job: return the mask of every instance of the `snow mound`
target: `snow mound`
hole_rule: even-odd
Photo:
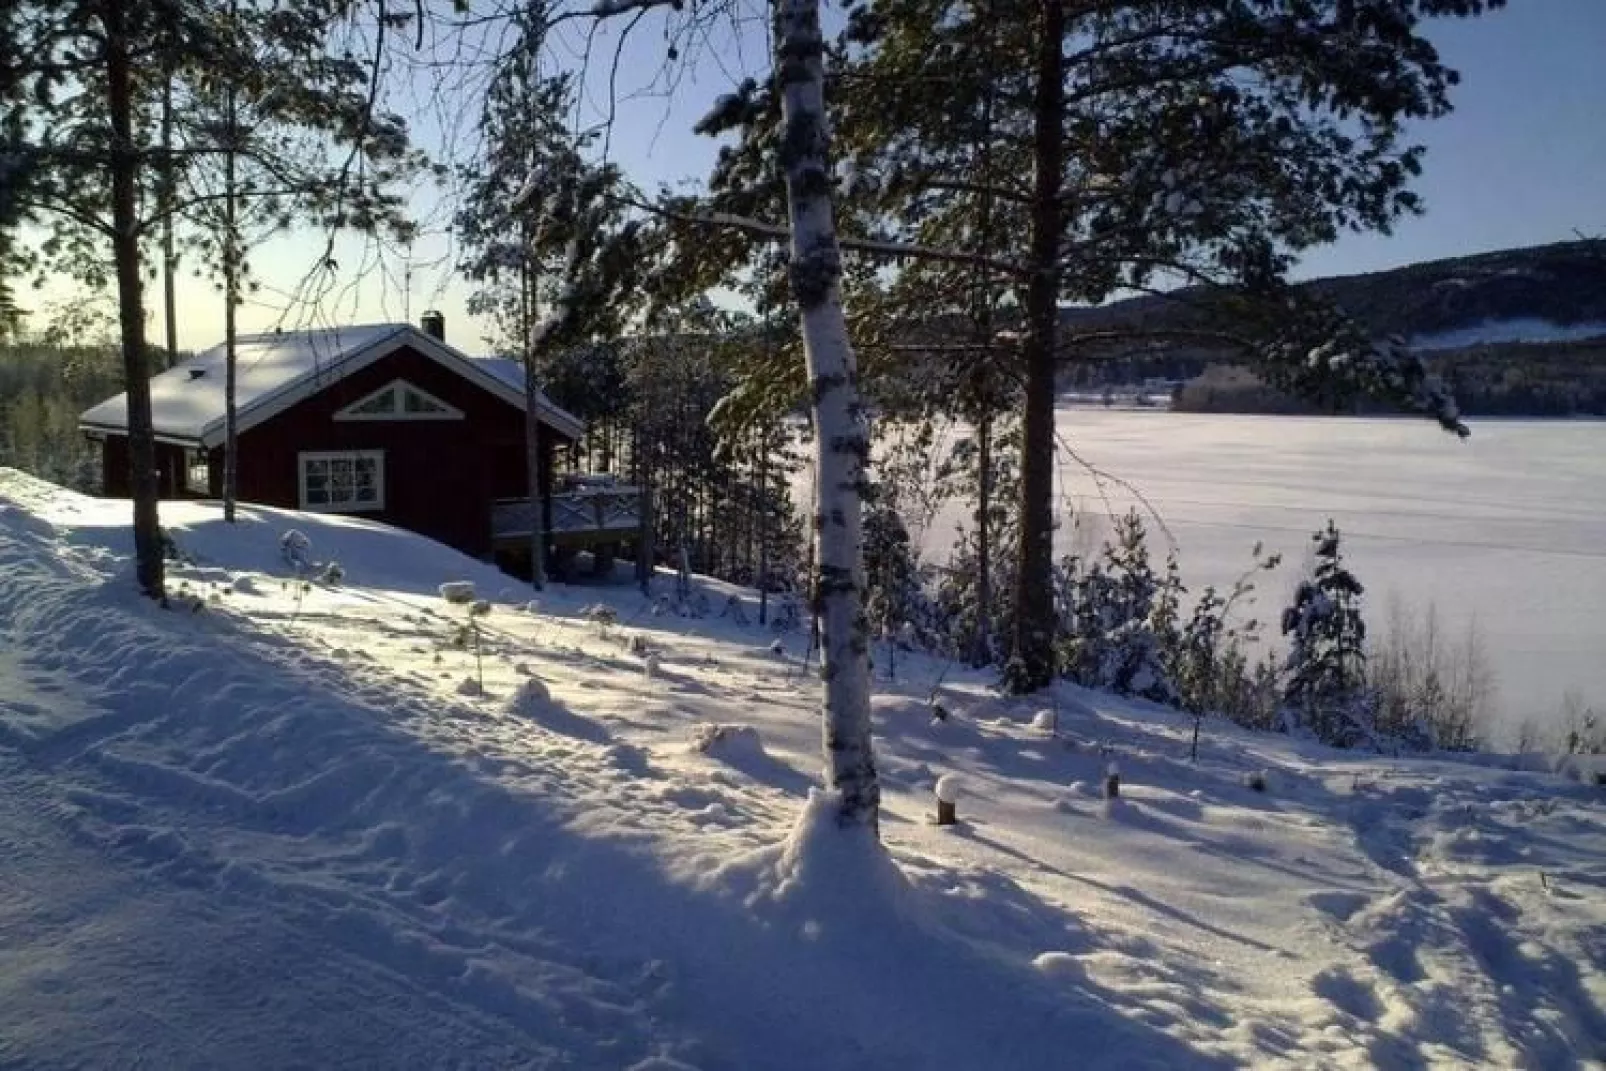
[[[1039,954],[1032,961],[1032,966],[1045,975],[1060,977],[1079,978],[1083,972],[1077,958],[1072,954],[1061,951],[1052,951]]]
[[[850,943],[860,942],[888,920],[907,920],[914,914],[909,883],[868,826],[840,823],[841,796],[837,793],[812,788],[785,841],[736,859],[719,872],[715,883],[744,889],[748,906],[780,911],[777,916],[796,926],[799,933],[812,940],[839,938]]]

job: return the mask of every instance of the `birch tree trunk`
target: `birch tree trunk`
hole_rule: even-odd
[[[829,135],[824,106],[824,65],[819,0],[777,0],[774,31],[777,78],[782,97],[781,155],[791,228],[790,282],[800,310],[803,345],[812,398],[818,479],[813,521],[818,534],[815,588],[822,628],[823,728],[827,785],[840,795],[838,824],[878,828],[879,787],[871,740],[868,632],[861,605],[862,496],[869,434],[857,384],[855,358],[848,335],[840,290],[841,260],[832,210],[828,164]]]
[[[158,489],[146,345],[137,210],[138,157],[133,136],[133,61],[129,46],[130,29],[124,21],[130,16],[121,0],[107,0],[98,11],[105,35],[106,104],[112,132],[110,163],[114,260],[118,291],[120,332],[125,378],[133,523],[137,582],[144,596],[164,600],[164,568],[158,512]]]

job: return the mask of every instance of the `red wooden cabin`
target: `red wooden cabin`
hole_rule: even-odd
[[[526,546],[535,511],[528,500],[522,368],[515,361],[469,357],[444,342],[441,318],[425,316],[426,331],[408,324],[384,324],[247,336],[237,341],[238,494],[241,501],[287,508],[362,515],[425,535],[480,558]],[[225,353],[218,345],[151,378],[160,494],[165,498],[218,498],[222,491]],[[102,444],[104,493],[115,498],[130,495],[125,394],[85,411],[79,426]],[[541,478],[546,517],[564,511],[552,498],[555,447],[577,441],[585,425],[542,396],[539,407]],[[617,537],[633,538],[639,518],[610,518]],[[633,501],[633,489],[620,488],[622,498]]]

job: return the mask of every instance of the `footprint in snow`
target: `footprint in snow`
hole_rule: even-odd
[[[1374,1022],[1380,1018],[1385,1010],[1383,1003],[1372,988],[1342,968],[1332,968],[1320,972],[1312,978],[1311,989],[1317,995],[1352,1017],[1369,1022]]]
[[[1338,891],[1313,893],[1305,901],[1322,913],[1340,922],[1346,922],[1355,914],[1369,903],[1371,898],[1367,894]]]

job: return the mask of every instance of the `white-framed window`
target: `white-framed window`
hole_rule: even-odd
[[[303,452],[298,455],[300,498],[301,509],[313,511],[352,512],[384,509],[384,452],[379,450],[334,452]]]
[[[185,451],[185,485],[187,491],[194,494],[205,495],[210,493],[210,475],[207,455],[204,450],[193,449]]]
[[[404,380],[398,379],[337,412],[333,418],[338,421],[406,421],[461,420],[464,416],[463,412]]]

